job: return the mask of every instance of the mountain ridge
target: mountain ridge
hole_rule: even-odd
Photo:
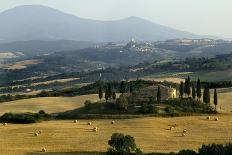
[[[103,42],[114,42],[127,41],[133,38],[143,41],[152,41],[172,39],[179,38],[198,38],[202,36],[178,30],[152,22],[148,20],[133,16],[122,19],[109,21],[104,21],[81,18],[77,16],[57,10],[52,8],[39,5],[27,5],[25,6],[19,6],[5,11],[0,14],[0,20],[2,21],[0,27],[0,42],[24,41],[33,40],[76,40],[80,41]]]

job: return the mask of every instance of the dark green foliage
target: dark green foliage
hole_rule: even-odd
[[[175,112],[175,108],[174,108],[171,106],[166,106],[168,107],[164,107],[166,108],[164,109],[166,113],[171,114],[173,114]]]
[[[189,97],[191,92],[191,88],[190,84],[191,86],[191,81],[189,75],[187,79],[185,79],[184,93],[188,95]]]
[[[98,95],[100,100],[101,100],[103,96],[102,87],[99,87]]]
[[[137,148],[135,141],[135,140],[132,136],[128,135],[125,135],[121,133],[113,133],[110,140],[109,139],[108,144],[110,147],[107,152],[107,155],[129,155],[133,153],[134,154],[141,154],[141,152],[139,148]]]
[[[214,99],[215,111],[217,110],[218,100],[217,90],[215,88],[214,91]]]
[[[106,103],[108,101],[109,97],[109,93],[107,88],[106,86],[105,93],[105,97]]]
[[[179,89],[179,94],[180,98],[183,98],[184,92],[184,83],[181,81]]]
[[[161,102],[161,91],[160,86],[158,86],[157,93],[157,103],[160,104]]]
[[[192,98],[195,99],[196,97],[196,90],[194,85],[192,85]]]
[[[181,150],[181,152],[180,150],[178,154],[177,152],[177,155],[197,155],[197,153],[195,151],[191,150]]]
[[[199,78],[198,77],[197,84],[197,97],[199,101],[200,99],[202,94],[201,91],[201,82]]]
[[[204,88],[203,97],[203,102],[207,104],[210,104],[210,92],[209,88]]]
[[[86,109],[88,109],[88,111],[91,107],[92,102],[90,100],[86,100],[84,104]]]
[[[199,149],[199,153],[197,154],[202,155],[231,155],[232,153],[232,144],[228,144],[224,145],[220,144],[211,144],[209,145],[201,145],[203,146]]]
[[[181,113],[214,113],[214,110],[207,104],[203,104],[201,101],[192,99],[193,98],[185,98],[181,99],[177,98],[175,99],[170,99],[164,102],[163,104],[165,104],[169,105],[172,109],[168,109],[168,110],[165,108],[167,112],[170,111],[170,112]],[[174,108],[174,112],[173,110]]]
[[[44,111],[40,111],[39,113],[15,113],[17,114],[11,113],[6,113],[1,116],[0,119],[1,122],[15,123],[24,124],[40,122],[41,121],[48,120],[52,117],[50,115],[45,113]]]
[[[112,94],[112,97],[115,101],[116,97],[116,93],[115,90]]]
[[[130,93],[133,93],[134,89],[133,88],[133,82],[130,82]]]
[[[124,94],[126,89],[125,86],[125,81],[121,81],[120,88],[120,93],[123,94]]]
[[[155,103],[155,98],[154,97],[150,97],[149,100],[148,104],[155,104],[156,102]]]
[[[112,84],[108,83],[108,87],[105,89],[109,89],[107,90],[108,94],[108,97],[111,98],[112,98],[112,90],[111,85]]]
[[[116,103],[119,109],[122,110],[127,110],[128,106],[128,100],[127,96],[126,96],[122,94],[123,95],[119,95],[121,96],[117,99]]]

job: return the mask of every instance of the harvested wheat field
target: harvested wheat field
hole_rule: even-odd
[[[66,121],[50,121],[41,123],[25,125],[9,124],[6,126],[0,126],[0,145],[1,154],[23,155],[31,153],[36,154],[44,148],[49,152],[44,154],[49,154],[53,152],[58,152],[61,154],[67,152],[98,151],[105,151],[107,148],[107,141],[113,132],[120,132],[134,136],[139,147],[146,152],[154,152],[152,151],[164,152],[177,151],[181,149],[196,149],[203,143],[214,143],[212,142],[221,143],[230,142],[232,139],[232,120],[230,115],[216,116],[220,119],[218,121],[210,120],[206,120],[205,116],[186,117],[166,118],[142,118],[122,120],[115,120],[115,124],[111,124],[111,120],[91,120],[93,125],[87,125],[88,120],[79,120],[74,124],[72,120]],[[174,124],[178,124],[176,128],[170,131],[170,125]],[[38,137],[33,134],[39,130],[43,131]],[[92,130],[94,126],[98,126],[98,132],[93,132]],[[182,136],[183,130],[187,130],[187,136]]]
[[[94,101],[98,100],[98,95],[94,94],[90,94],[92,95],[85,95],[73,97],[45,97],[28,99],[2,103],[0,105],[0,115],[1,115],[7,112],[37,112],[40,110],[44,110],[48,113],[52,113],[61,112],[68,110],[70,110],[83,106],[85,101],[88,100]]]

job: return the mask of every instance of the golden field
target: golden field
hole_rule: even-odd
[[[87,95],[72,97],[50,97],[36,98],[21,100],[14,101],[10,102],[0,103],[0,115],[1,115],[7,112],[32,112],[37,112],[40,110],[44,110],[48,113],[53,113],[62,112],[68,110],[70,110],[83,106],[85,101],[88,100],[94,101],[98,100],[98,95],[94,94],[90,94],[92,95]]]
[[[115,124],[112,125],[110,119],[87,120],[78,120],[78,123],[73,123],[73,120],[61,121],[49,121],[40,123],[23,125],[21,124],[9,124],[6,126],[0,126],[0,154],[7,155],[35,155],[40,154],[41,148],[46,148],[47,152],[41,154],[51,155],[68,155],[80,152],[85,152],[106,151],[107,147],[107,142],[110,138],[111,134],[115,132],[119,132],[132,135],[135,139],[138,146],[145,152],[163,152],[178,151],[181,149],[192,149],[196,150],[204,143],[222,143],[231,142],[232,138],[232,116],[231,114],[232,106],[230,102],[232,99],[232,92],[227,92],[223,93],[219,93],[219,106],[222,105],[223,109],[222,113],[216,116],[210,116],[213,118],[218,117],[220,121],[209,120],[211,121],[206,120],[206,116],[177,117],[171,118],[151,117],[143,118],[115,120]],[[10,103],[4,103],[0,104],[0,113],[4,113],[9,109],[19,112],[26,111],[38,112],[41,108],[50,113],[62,111],[82,106],[85,99],[97,100],[97,95],[88,95],[71,98],[58,97],[60,98],[41,98],[17,101]],[[42,134],[37,137],[33,135],[39,130],[43,130]],[[176,129],[170,131],[170,125],[174,124],[177,124]],[[182,131],[186,129],[187,131],[187,136],[182,138]],[[99,128],[99,132],[91,132],[94,126]],[[87,125],[88,120],[93,122],[92,126]]]

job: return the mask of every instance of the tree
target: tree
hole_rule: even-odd
[[[130,93],[133,93],[133,84],[134,83],[130,82]]]
[[[117,100],[116,102],[118,106],[119,109],[122,110],[127,110],[129,102],[128,103],[128,98],[124,95],[123,94],[121,95],[120,96]]]
[[[185,79],[185,84],[184,91],[186,95],[187,93],[188,97],[189,97],[191,93],[190,83],[191,83],[190,79],[189,75],[187,79]]]
[[[121,81],[120,88],[120,93],[123,94],[125,93],[125,82],[123,81]]]
[[[99,94],[99,99],[101,100],[103,96],[102,87],[99,87],[98,96]]]
[[[112,97],[115,101],[116,97],[116,93],[115,90],[112,94]]]
[[[161,91],[160,86],[158,86],[157,93],[157,103],[160,104],[161,102]]]
[[[121,133],[113,133],[110,140],[108,142],[108,146],[109,144],[110,148],[108,148],[107,155],[128,155],[136,153],[136,154],[141,153],[140,149],[136,146],[135,140],[132,136],[128,135],[125,135]]]
[[[181,80],[179,91],[179,97],[182,98],[183,98],[184,92],[184,84]]]
[[[192,85],[192,98],[195,99],[196,97],[196,90],[194,85]]]
[[[106,103],[108,101],[109,97],[109,95],[107,87],[106,86],[105,93],[105,97]]]
[[[111,85],[112,84],[108,83],[108,89],[107,87],[108,91],[108,97],[111,98],[112,98],[112,90]]]
[[[203,102],[209,104],[210,104],[210,93],[209,88],[204,88],[203,97]]]
[[[200,100],[202,95],[201,88],[201,83],[199,78],[198,77],[197,84],[197,99]]]
[[[217,111],[218,100],[217,91],[218,90],[214,89],[214,99],[215,111]]]

